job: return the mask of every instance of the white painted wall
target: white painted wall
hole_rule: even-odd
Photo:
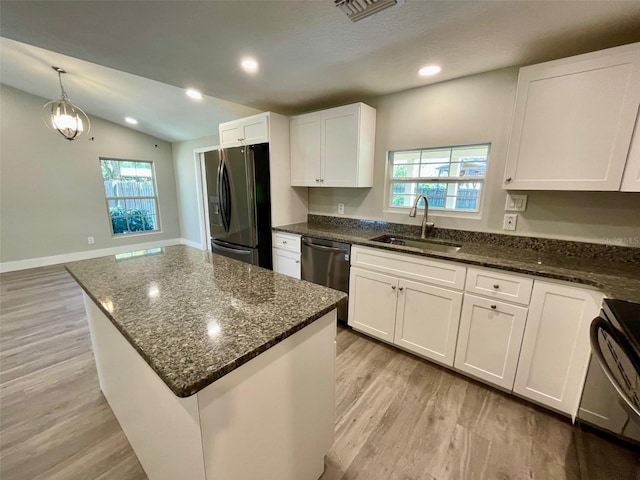
[[[506,194],[501,187],[508,145],[518,74],[517,68],[510,68],[458,79],[410,90],[369,99],[364,101],[377,109],[374,188],[309,188],[309,212],[318,214],[337,215],[337,203],[345,203],[345,216],[357,218],[380,219],[399,223],[420,224],[421,218],[410,219],[407,214],[384,212],[385,171],[388,150],[492,142],[491,155],[487,175],[484,205],[481,218],[466,218],[462,216],[433,216],[433,220],[439,227],[503,233],[502,224]],[[527,212],[520,212],[516,234],[607,243],[637,244],[640,228],[640,194],[613,192],[517,192],[529,194]]]
[[[0,263],[112,248],[119,248],[128,245],[179,239],[180,235],[175,179],[170,144],[161,140],[95,117],[91,117],[91,132],[70,142],[45,127],[41,119],[41,108],[48,100],[2,85],[0,89],[0,108],[2,112],[0,123],[0,177]],[[112,237],[105,201],[99,157],[154,161],[155,167],[162,232]],[[87,245],[87,236],[95,237],[95,245]]]
[[[198,165],[193,150],[205,147],[214,147],[219,145],[219,134],[214,134],[197,139],[181,142],[172,143],[172,151],[175,173],[181,234],[183,238],[194,245],[202,242],[201,219],[201,211],[198,205],[201,200],[198,194]],[[211,129],[217,130],[217,125]]]

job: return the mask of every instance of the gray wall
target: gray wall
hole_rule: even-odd
[[[90,136],[96,137],[92,142],[85,134],[73,141],[67,141],[58,134],[46,128],[41,119],[41,108],[48,100],[2,85],[0,91],[1,120],[0,165],[0,262],[13,261],[178,238],[180,234],[174,171],[170,144],[158,139],[92,116]],[[106,208],[99,157],[154,161],[155,166],[162,231],[158,233],[112,237]],[[87,245],[87,236],[95,236],[95,245]]]
[[[193,150],[197,148],[219,146],[219,136],[215,134],[194,140],[172,143],[173,159],[176,179],[180,220],[180,227],[183,239],[200,244],[202,237],[198,205],[201,200],[198,195],[198,178],[197,174],[198,164]]]
[[[365,101],[377,109],[374,187],[362,189],[310,188],[309,201],[309,213],[337,215],[337,203],[345,203],[345,216],[358,218],[381,219],[394,222],[420,224],[420,219],[410,219],[408,215],[384,211],[385,170],[388,150],[492,142],[490,161],[485,185],[486,189],[481,219],[461,216],[432,216],[437,226],[446,228],[505,233],[502,229],[506,192],[501,189],[517,83],[517,68],[509,68],[373,98]],[[515,234],[589,241],[600,243],[618,243],[620,239],[637,238],[640,233],[640,194],[613,192],[523,192],[529,195],[527,212],[519,212],[518,227]]]

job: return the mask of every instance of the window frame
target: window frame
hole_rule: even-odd
[[[490,161],[492,142],[481,142],[467,144],[440,146],[397,149],[387,151],[385,174],[385,189],[383,197],[383,212],[405,214],[409,212],[412,206],[394,206],[390,204],[393,196],[392,191],[394,183],[439,183],[445,185],[456,183],[460,184],[465,183],[481,183],[480,193],[478,197],[478,210],[458,210],[429,206],[429,215],[444,217],[467,218],[480,219],[482,215]],[[404,152],[437,150],[456,149],[469,148],[472,147],[487,147],[486,162],[485,172],[483,177],[418,177],[399,179],[393,179],[393,154]]]
[[[162,233],[162,229],[161,216],[159,204],[159,195],[157,185],[156,170],[155,161],[151,160],[127,159],[107,157],[99,157],[100,169],[100,176],[103,188],[107,219],[112,238],[127,238],[131,236],[151,235],[155,234]],[[151,165],[152,180],[155,196],[107,196],[107,192],[104,183],[105,179],[102,173],[102,161],[132,162],[133,163],[147,163]],[[152,200],[155,202],[156,216],[156,228],[153,230],[131,231],[115,234],[113,228],[113,223],[110,211],[109,202],[113,200]]]

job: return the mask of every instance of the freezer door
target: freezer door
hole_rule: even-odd
[[[206,152],[205,159],[211,233],[212,238],[235,244],[254,248],[258,243],[256,227],[254,173],[252,157],[249,153],[248,147],[238,147],[219,150],[217,162],[212,157],[215,152]]]
[[[240,247],[236,245],[221,241],[212,239],[211,242],[212,253],[224,256],[247,263],[255,265],[259,265],[259,257],[257,248]]]

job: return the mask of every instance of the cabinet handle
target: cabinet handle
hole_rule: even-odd
[[[399,291],[403,291],[404,289],[404,287],[399,287]]]
[[[391,286],[392,290],[395,290],[396,288],[396,286]]]
[[[508,183],[512,181],[512,177],[508,177],[505,179],[505,183]]]
[[[300,263],[300,260],[296,260],[295,263],[298,264]]]
[[[283,244],[287,244],[287,241],[285,240],[282,241]]]
[[[489,307],[494,310],[498,309],[497,308],[497,305],[494,304]]]
[[[499,284],[494,284],[493,287],[495,289],[499,289]]]
[[[318,183],[320,183],[320,179],[318,178],[317,178],[314,180]]]

